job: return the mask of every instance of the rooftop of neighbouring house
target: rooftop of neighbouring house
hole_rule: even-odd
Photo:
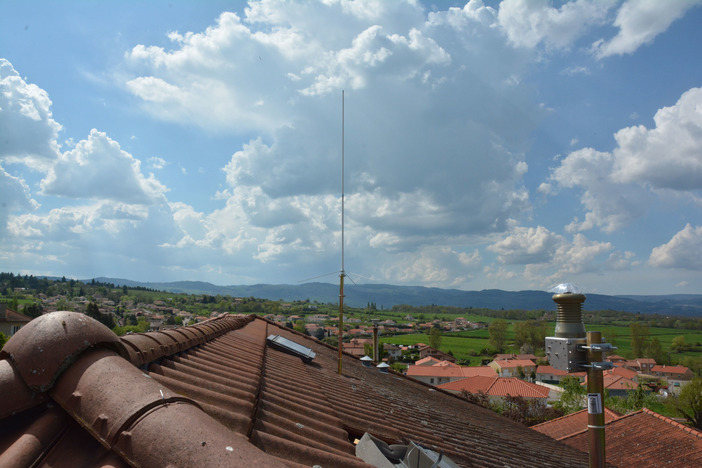
[[[465,391],[469,393],[477,393],[482,392],[489,396],[496,396],[503,397],[508,396],[528,398],[547,398],[550,390],[546,387],[527,382],[520,379],[509,377],[508,378],[502,377],[475,376],[439,385],[438,388],[454,392],[458,392]]]
[[[559,440],[577,433],[582,432],[584,428],[587,428],[588,422],[588,413],[586,408],[555,419],[531,426],[532,429],[547,435],[555,439]],[[620,416],[617,412],[605,407],[604,410],[605,424]]]
[[[547,374],[557,376],[564,376],[583,377],[588,373],[584,372],[569,372],[565,370],[557,369],[552,366],[548,365],[539,365],[536,370],[536,375],[543,374]]]
[[[0,302],[0,322],[25,323],[29,322],[33,319],[6,307],[6,304]]]
[[[534,362],[530,360],[518,359],[511,359],[509,360],[494,360],[489,364],[494,364],[499,367],[504,369],[509,368],[527,367],[531,367],[535,366]]]
[[[338,372],[338,349],[256,316],[223,315],[189,327],[117,337],[112,331],[85,315],[71,312],[52,312],[32,321],[11,337],[0,355],[0,466],[29,467],[83,466],[88,467],[165,466],[274,466],[370,467],[355,455],[354,441],[367,432],[387,443],[408,444],[410,440],[443,453],[462,467],[541,467],[587,466],[587,456],[575,449],[444,391],[392,372],[384,373],[345,353],[340,376]],[[266,338],[277,334],[314,352],[304,359],[280,348]]]
[[[409,365],[405,374],[409,377],[434,377],[458,379],[480,375],[487,376],[495,376],[497,375],[494,369],[488,366],[478,366],[468,367],[464,366],[426,365]]]
[[[696,467],[702,466],[702,432],[644,408],[645,409],[608,421],[605,426],[605,446],[607,462],[618,467],[650,468],[663,466]],[[585,428],[579,432],[559,440],[585,453],[588,449],[588,438],[587,429]]]
[[[650,370],[655,373],[657,372],[661,373],[674,374],[683,374],[690,373],[690,369],[688,367],[677,365],[656,365]]]

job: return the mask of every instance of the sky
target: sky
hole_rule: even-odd
[[[219,284],[293,284],[310,279],[338,284],[341,269],[355,282],[463,289],[546,290],[561,282],[575,283],[584,292],[607,294],[702,294],[702,1],[684,0],[520,0],[451,2],[410,0],[106,1],[4,1],[0,3],[0,271],[86,279],[104,277],[149,281],[199,280]]]

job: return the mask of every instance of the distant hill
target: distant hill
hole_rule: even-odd
[[[354,307],[364,307],[371,302],[386,308],[401,304],[416,306],[433,305],[498,309],[552,310],[554,306],[550,293],[542,291],[506,291],[495,289],[476,291],[469,291],[411,286],[398,286],[383,284],[363,284],[355,285],[346,283],[344,303]],[[177,293],[217,295],[228,295],[234,297],[253,297],[274,300],[293,301],[306,299],[323,303],[338,303],[339,285],[316,282],[291,285],[281,284],[277,285],[267,284],[220,286],[205,282],[193,281],[165,282],[144,282],[102,277],[94,280],[122,286],[134,287],[138,286]],[[587,294],[584,310],[612,310],[636,313],[702,317],[702,294],[670,295],[631,295],[613,296],[594,294]]]

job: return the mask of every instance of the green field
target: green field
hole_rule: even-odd
[[[451,352],[458,361],[469,361],[471,365],[479,365],[482,359],[492,358],[492,354],[483,353],[486,348],[490,348],[489,341],[489,333],[486,327],[478,330],[455,333],[445,333],[442,337],[440,350],[444,352]],[[683,330],[671,328],[657,328],[649,327],[649,339],[655,338],[659,340],[664,352],[672,363],[679,362],[684,356],[698,358],[702,357],[702,332],[697,330]],[[585,327],[592,331],[596,330],[602,332],[603,338],[618,348],[613,353],[628,358],[633,358],[631,347],[631,333],[628,326],[618,325],[598,326],[594,325]],[[429,336],[423,332],[416,334],[411,334],[379,337],[382,343],[391,343],[401,345],[411,345],[419,343],[429,344]],[[670,347],[674,337],[684,335],[687,345],[699,344],[696,350],[679,353],[671,352]],[[514,339],[513,326],[511,322],[508,331],[506,353],[519,353],[519,349],[512,345]],[[555,327],[555,322],[550,322],[546,328],[552,331]],[[543,355],[543,350],[537,350],[536,355]]]

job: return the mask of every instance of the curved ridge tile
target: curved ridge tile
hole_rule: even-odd
[[[96,320],[81,313],[62,311],[45,314],[33,320],[19,330],[5,345],[0,354],[0,358],[9,357],[14,363],[18,372],[28,387],[36,391],[44,392],[51,388],[61,373],[71,365],[81,353],[90,348],[98,346],[109,348],[125,358],[129,358],[128,352],[115,334],[108,328]]]

